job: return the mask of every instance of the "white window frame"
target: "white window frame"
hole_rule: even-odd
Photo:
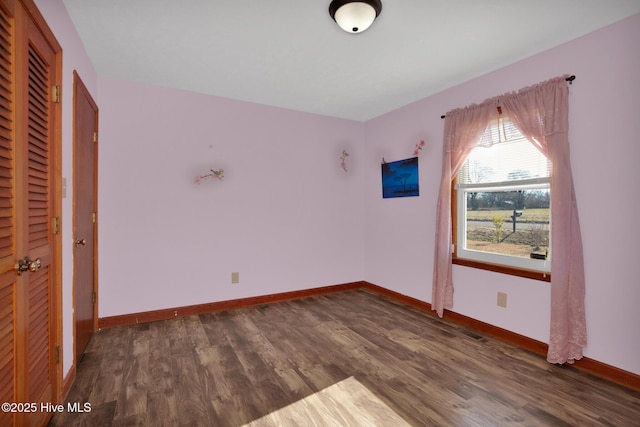
[[[457,239],[454,252],[457,258],[465,259],[485,263],[535,271],[543,273],[549,273],[551,269],[551,218],[549,224],[549,251],[545,260],[520,257],[474,250],[466,249],[467,223],[466,213],[467,209],[467,193],[476,192],[496,192],[538,189],[546,189],[550,191],[549,178],[533,178],[514,181],[485,184],[478,184],[456,185],[455,189],[457,194]]]

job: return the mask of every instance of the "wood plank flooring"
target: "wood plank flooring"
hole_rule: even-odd
[[[551,365],[539,356],[440,319],[363,289],[253,307],[102,330],[92,336],[67,402],[91,403],[91,412],[55,414],[49,426],[339,426],[391,426],[555,426],[640,426],[640,393],[571,368]]]

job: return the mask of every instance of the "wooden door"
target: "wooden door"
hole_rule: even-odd
[[[15,358],[16,336],[16,321],[15,317],[17,292],[16,287],[17,276],[14,267],[17,261],[16,247],[15,206],[16,200],[15,195],[14,162],[15,152],[13,143],[15,126],[13,115],[15,104],[13,100],[13,89],[14,71],[12,54],[14,42],[13,8],[9,9],[4,4],[0,4],[0,82],[0,399],[0,403],[15,402],[15,395],[16,362]],[[12,425],[13,417],[11,413],[1,411],[0,416],[0,425]]]
[[[79,362],[91,336],[97,327],[97,191],[97,147],[98,109],[90,94],[77,73],[74,72],[74,224],[74,285],[75,341],[75,361]]]
[[[0,7],[0,198],[0,388],[1,402],[30,403],[31,407],[9,407],[9,412],[0,411],[0,425],[44,425],[51,416],[40,408],[40,403],[55,402],[59,397],[59,340],[60,334],[59,311],[59,236],[55,235],[58,222],[59,202],[55,195],[59,185],[58,149],[59,145],[59,107],[53,98],[60,68],[60,47],[30,0],[1,0]]]

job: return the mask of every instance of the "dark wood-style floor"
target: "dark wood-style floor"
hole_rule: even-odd
[[[67,401],[91,404],[91,412],[55,414],[49,426],[240,426],[244,424],[274,426],[333,425],[399,425],[403,423],[417,426],[640,426],[640,394],[578,370],[548,364],[542,357],[450,323],[366,290],[355,290],[266,305],[143,324],[101,330],[92,337]]]

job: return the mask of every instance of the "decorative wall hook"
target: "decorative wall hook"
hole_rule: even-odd
[[[220,180],[224,179],[224,170],[222,169],[216,170],[210,169],[211,173],[204,175],[199,175],[195,177],[194,183],[199,185],[203,180],[206,180],[214,177]]]
[[[346,163],[346,157],[350,156],[349,155],[346,151],[347,150],[343,150],[340,158],[341,162],[340,165],[342,169],[346,172],[348,171]]]

